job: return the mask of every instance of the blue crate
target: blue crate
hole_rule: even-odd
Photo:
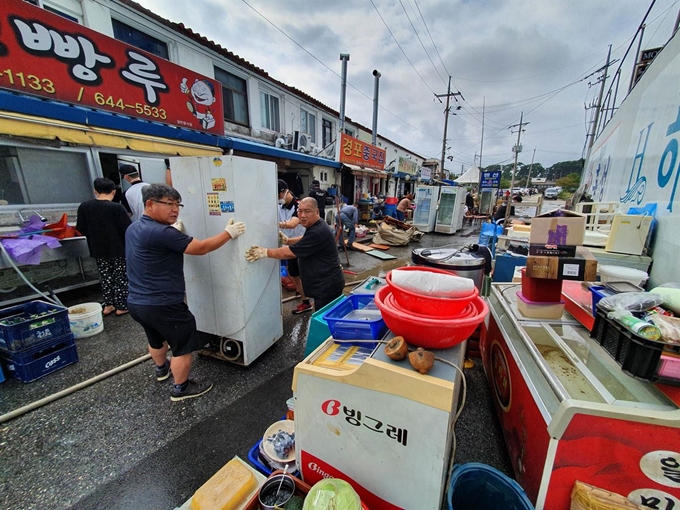
[[[7,353],[16,353],[45,343],[71,333],[67,308],[42,301],[32,301],[20,305],[0,310],[0,351]]]
[[[78,361],[78,356],[73,334],[69,333],[48,344],[42,344],[18,353],[0,353],[0,357],[9,374],[23,382],[31,382]]]
[[[343,294],[319,310],[313,312],[309,327],[308,336],[306,342],[304,357],[306,358],[309,355],[331,335],[327,322],[323,318],[324,314],[345,298]]]
[[[259,439],[255,444],[248,452],[248,459],[258,471],[267,476],[270,476],[274,470],[266,464],[260,455],[259,449],[262,439]],[[292,476],[299,477],[300,475],[299,471],[289,472]]]
[[[341,340],[379,340],[387,329],[379,310],[375,308],[376,313],[371,313],[361,317],[357,312],[374,306],[374,295],[348,295],[324,315],[323,319],[327,322],[333,338]]]
[[[592,311],[593,317],[597,317],[597,305],[601,299],[611,296],[617,293],[603,286],[591,286],[590,290],[592,294]]]

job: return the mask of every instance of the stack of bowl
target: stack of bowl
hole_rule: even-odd
[[[375,296],[375,302],[386,324],[394,334],[402,336],[409,344],[419,347],[437,349],[451,348],[469,338],[488,313],[488,305],[479,295],[477,288],[454,297],[430,295],[395,283],[392,279],[392,270],[386,276],[387,286],[380,288]],[[421,266],[400,267],[399,270],[420,271],[442,274],[444,279],[452,277],[451,273],[439,269]]]

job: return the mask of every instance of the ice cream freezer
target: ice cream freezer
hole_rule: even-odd
[[[293,383],[295,407],[296,458],[303,480],[312,485],[325,477],[338,477],[350,482],[367,506],[373,510],[439,510],[442,504],[450,460],[454,418],[458,405],[460,377],[456,368],[438,361],[426,376],[416,372],[406,360],[394,361],[386,357],[382,343],[375,349],[336,343],[329,338],[295,368]],[[462,367],[465,342],[453,348],[435,351],[435,355]]]
[[[658,386],[626,375],[612,357],[590,337],[588,330],[566,313],[561,320],[543,321],[525,318],[516,308],[516,291],[522,287],[512,284],[494,284],[489,299],[490,314],[488,327],[480,342],[482,359],[517,480],[538,509],[565,510],[570,507],[570,496],[575,480],[581,481],[622,495],[644,507],[667,510],[680,508],[680,399],[676,388]]]

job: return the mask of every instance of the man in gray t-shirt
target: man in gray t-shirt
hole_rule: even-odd
[[[131,185],[125,193],[125,198],[132,213],[131,220],[133,222],[139,220],[144,211],[144,202],[142,198],[142,189],[149,185],[147,183],[143,182],[140,177],[138,169],[131,165],[122,165],[119,170],[121,176]]]

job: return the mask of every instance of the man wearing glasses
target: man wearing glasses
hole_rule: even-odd
[[[165,184],[150,184],[143,189],[142,196],[145,206],[143,215],[126,230],[126,257],[129,286],[128,309],[133,319],[142,325],[148,338],[150,354],[156,366],[156,380],[161,381],[168,379],[171,370],[174,378],[174,384],[171,390],[171,401],[178,401],[203,395],[212,389],[212,383],[189,380],[193,352],[203,348],[197,333],[195,319],[185,303],[185,285],[183,267],[183,255],[204,255],[217,249],[245,232],[245,225],[231,217],[223,232],[203,240],[196,239],[181,232],[171,225],[176,224],[182,204],[180,192]],[[171,363],[167,358],[169,347],[172,351]]]
[[[277,248],[267,248],[252,246],[245,254],[246,259],[251,262],[267,257],[281,260],[298,259],[302,285],[307,296],[314,298],[314,310],[319,310],[340,296],[343,292],[345,282],[333,232],[325,221],[321,220],[317,201],[311,197],[306,197],[299,202],[298,209],[299,222],[306,230],[302,236],[289,238],[282,233],[278,234],[284,246]]]

